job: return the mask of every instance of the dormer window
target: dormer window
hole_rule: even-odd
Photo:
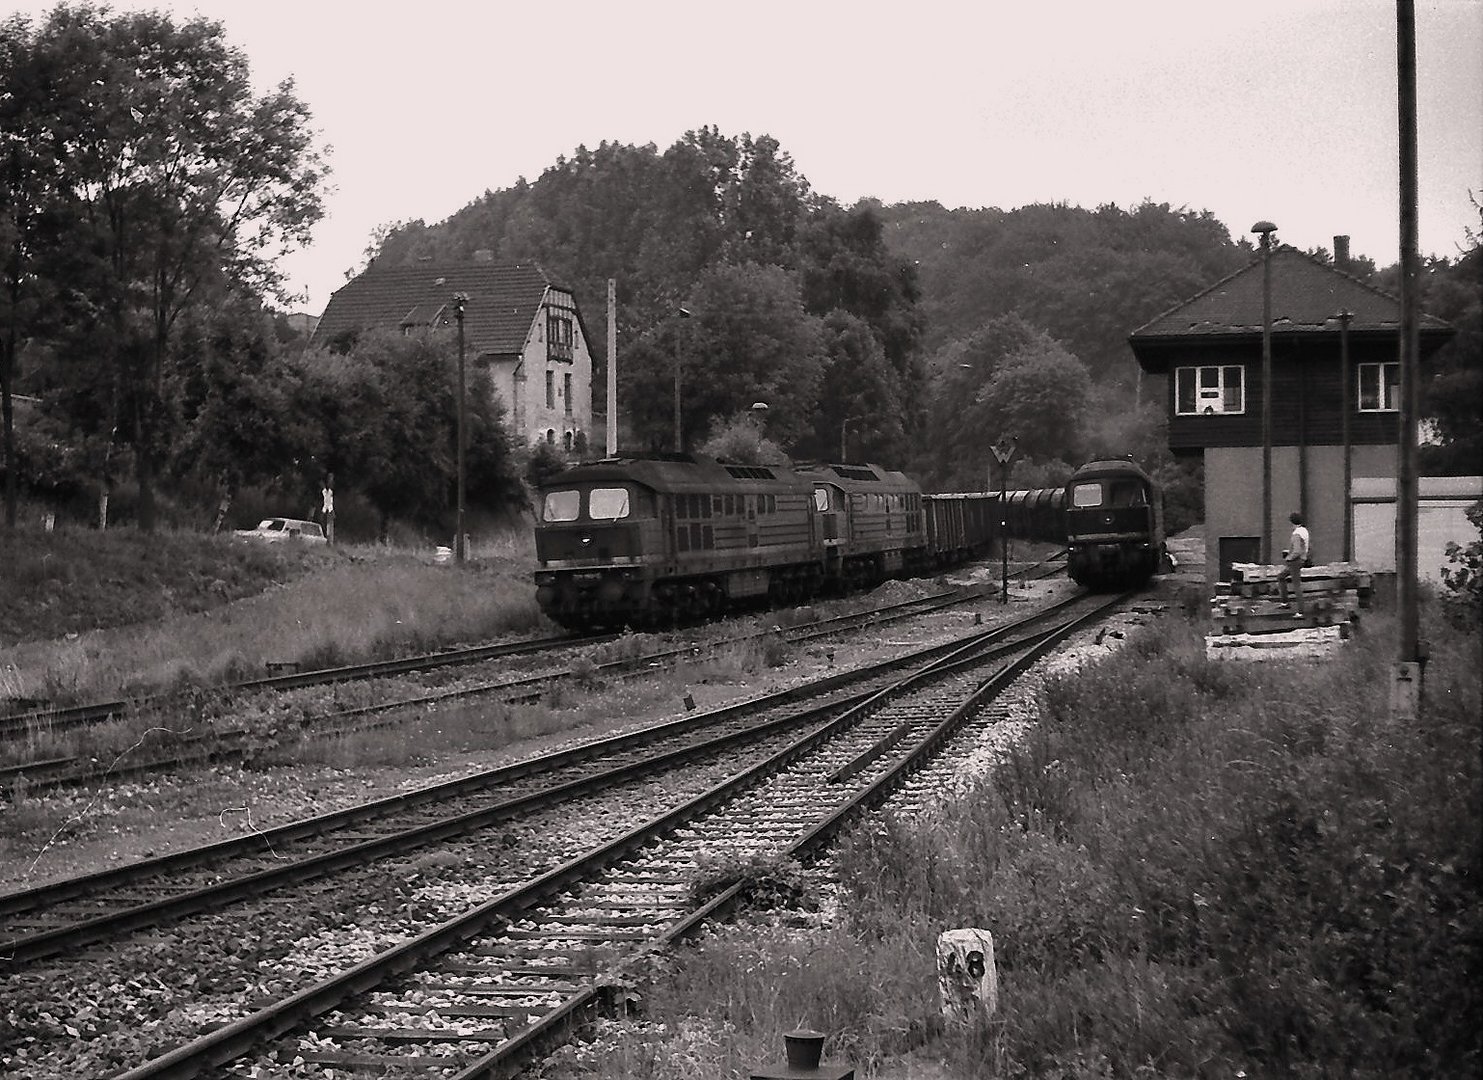
[[[1381,363],[1363,363],[1358,366],[1358,409],[1362,412],[1398,411],[1399,362],[1386,362]]]
[[[1224,415],[1244,413],[1244,368],[1238,364],[1217,366],[1183,367],[1175,369],[1176,415]]]

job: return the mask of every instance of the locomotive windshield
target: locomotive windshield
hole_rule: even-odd
[[[629,492],[624,488],[593,488],[589,494],[589,517],[594,520],[613,520],[629,516],[631,507]]]
[[[1116,507],[1147,506],[1147,498],[1142,484],[1136,481],[1110,480],[1105,482],[1087,482],[1073,485],[1071,491],[1071,507],[1079,509],[1097,508],[1106,505]]]
[[[634,516],[634,495],[625,487],[595,487],[585,492],[586,508],[585,519],[595,521],[611,521]],[[584,491],[578,487],[547,491],[542,504],[541,520],[548,523],[572,522],[584,519],[583,508]]]
[[[1072,490],[1072,506],[1076,508],[1094,508],[1102,505],[1103,499],[1103,492],[1101,484],[1093,482],[1073,485]]]
[[[548,522],[557,522],[576,521],[580,514],[581,494],[578,489],[563,489],[546,493],[542,508],[542,520]]]

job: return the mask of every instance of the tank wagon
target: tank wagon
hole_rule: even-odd
[[[1161,491],[1147,473],[1129,459],[1110,459],[1089,462],[1075,471],[1067,483],[1064,495],[1068,572],[1074,581],[1091,588],[1118,588],[1142,586],[1161,569],[1165,556]]]

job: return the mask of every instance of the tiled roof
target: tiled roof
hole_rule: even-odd
[[[1271,254],[1272,332],[1337,332],[1340,324],[1335,315],[1344,310],[1352,312],[1351,331],[1398,331],[1401,311],[1400,300],[1288,245],[1280,245]],[[1261,333],[1263,317],[1263,269],[1261,257],[1134,331],[1129,340],[1136,350],[1139,344],[1180,338],[1221,335],[1238,336]],[[1422,332],[1449,331],[1444,321],[1424,314],[1418,320]]]
[[[533,265],[479,262],[454,264],[421,263],[411,266],[371,267],[333,293],[311,340],[321,345],[348,331],[375,328],[397,329],[424,325],[454,325],[453,294],[466,293],[465,334],[469,352],[474,355],[514,355],[521,350],[550,283],[543,270]]]

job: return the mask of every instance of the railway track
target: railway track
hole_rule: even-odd
[[[180,732],[162,725],[152,747],[134,745],[128,759],[107,761],[81,756],[56,756],[0,767],[0,793],[22,784],[30,795],[105,780],[114,781],[194,764],[235,760],[255,751],[261,740],[253,730],[224,724],[192,725]],[[574,670],[566,668],[523,677],[484,682],[393,698],[375,704],[318,713],[301,720],[298,734],[305,738],[322,738],[393,722],[389,715],[481,696],[516,704],[539,701],[549,685],[573,677]],[[712,649],[775,635],[796,644],[868,626],[883,625],[974,600],[983,595],[982,588],[970,587],[930,594],[859,612],[851,612],[791,627],[760,630],[707,644]],[[587,674],[618,678],[696,657],[697,647],[691,642],[589,665]],[[327,683],[348,681],[350,671],[362,671],[364,679],[427,670],[412,658],[394,662],[390,671],[374,664],[285,677],[299,680],[292,688]],[[482,660],[531,655],[554,640],[567,647],[574,639],[543,639],[493,653],[490,646],[468,651]],[[600,644],[613,638],[609,635],[581,640],[581,644]],[[76,726],[88,722],[80,715],[69,722]],[[52,731],[45,721],[27,721]]]
[[[429,1067],[454,1067],[460,1077],[507,1075],[515,1064],[603,1005],[607,985],[598,972],[635,948],[672,940],[725,909],[735,896],[735,887],[701,904],[689,890],[697,860],[718,854],[806,853],[824,843],[847,819],[883,798],[978,712],[985,701],[1059,640],[1112,605],[1105,599],[1080,602],[1077,615],[1053,618],[1044,633],[1004,628],[971,636],[917,663],[911,676],[834,703],[829,712],[801,717],[769,734],[759,759],[640,824],[564,860],[527,880],[500,885],[498,895],[342,971],[231,1020],[208,1034],[122,1074],[129,1077],[220,1075],[271,1075],[279,1062],[299,1061],[298,1069],[378,1068],[386,1075],[425,1075]]]
[[[225,695],[284,691],[338,683],[389,677],[530,655],[609,641],[619,635],[605,634],[576,637],[569,635],[451,649],[440,652],[304,672],[292,671],[184,693],[173,692],[71,706],[36,708],[0,717],[0,742],[23,738],[37,730],[58,734],[100,724],[145,711],[158,711],[183,704],[194,694],[211,692]]]
[[[339,871],[399,855],[513,820],[568,797],[585,794],[757,738],[768,731],[823,719],[874,691],[901,669],[927,663],[960,644],[953,642],[923,648],[861,670],[843,672],[815,683],[468,776],[464,778],[216,844],[0,897],[0,971],[192,914],[212,910]],[[1008,651],[1020,648],[1025,626],[1055,616],[1052,608],[974,637]]]
[[[400,658],[305,671],[297,670],[183,692],[175,691],[69,706],[40,706],[0,716],[0,743],[22,739],[39,730],[57,734],[103,723],[147,710],[157,711],[181,704],[202,693],[230,695],[285,691],[342,683],[386,678],[603,644],[622,636],[616,632],[585,635],[562,635],[503,643],[451,648]],[[1065,556],[1063,551],[1013,575],[1031,580],[1048,576],[1062,569],[1057,560]],[[820,625],[832,622],[846,623],[858,615],[848,614],[820,621]],[[0,783],[5,781],[5,770],[0,770]]]

